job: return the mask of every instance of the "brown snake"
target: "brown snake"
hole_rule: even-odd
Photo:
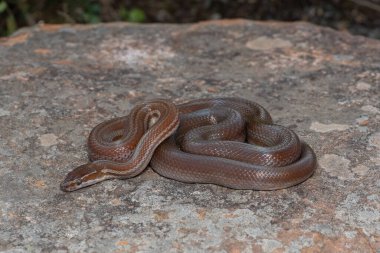
[[[113,119],[100,124],[93,129],[88,139],[88,145],[90,162],[80,166],[70,171],[60,186],[63,191],[73,191],[109,179],[115,178],[124,179],[133,177],[139,174],[150,164],[154,171],[165,177],[184,182],[195,183],[211,183],[235,189],[273,190],[289,187],[302,182],[312,175],[317,165],[315,153],[306,143],[301,142],[296,134],[291,130],[273,123],[270,115],[263,107],[256,103],[240,98],[214,98],[194,100],[180,105],[175,105],[168,100],[155,100],[137,105],[128,116]]]

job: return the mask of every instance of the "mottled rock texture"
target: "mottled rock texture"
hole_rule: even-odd
[[[66,26],[44,25],[19,31],[14,36],[0,40],[0,251],[7,252],[370,252],[380,252],[380,42],[303,23],[252,22],[241,20],[229,20],[185,25],[133,25],[121,23],[86,26]],[[72,193],[60,192],[59,184],[67,172],[86,161],[86,137],[96,124],[112,117],[124,115],[138,102],[157,97],[170,98],[179,103],[195,98],[237,96],[257,101],[268,109],[277,123],[290,127],[314,148],[319,160],[319,166],[313,177],[299,185],[280,191],[238,191],[212,185],[186,184],[163,178],[148,168],[141,176],[126,181],[112,180]]]

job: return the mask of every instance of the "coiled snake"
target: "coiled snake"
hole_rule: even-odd
[[[130,178],[140,174],[150,164],[154,171],[165,177],[184,182],[195,183],[211,183],[235,189],[273,190],[289,187],[302,182],[312,175],[317,165],[315,153],[307,144],[299,140],[298,136],[291,130],[279,125],[273,124],[270,114],[261,106],[254,102],[240,98],[214,98],[194,100],[180,105],[175,105],[168,100],[159,99],[140,104],[134,107],[128,116],[113,119],[100,124],[93,129],[88,139],[89,163],[80,166],[69,172],[61,185],[62,191],[73,191],[109,179],[117,178],[122,179]]]

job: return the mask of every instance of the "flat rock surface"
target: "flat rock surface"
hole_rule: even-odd
[[[7,252],[329,252],[380,252],[380,42],[303,23],[252,22],[241,20],[224,20],[185,25],[134,25],[119,23],[87,26],[43,25],[19,31],[10,38],[0,39],[0,251]],[[86,139],[91,129],[102,121],[127,114],[136,103],[158,97],[170,98],[179,103],[198,98],[234,96],[255,100],[269,110],[275,122],[289,127],[313,147],[318,157],[319,165],[315,174],[304,183],[284,190],[268,191],[233,190],[213,185],[187,184],[163,178],[150,169],[130,180],[112,180],[72,193],[60,192],[59,185],[68,171],[79,165],[87,162]]]

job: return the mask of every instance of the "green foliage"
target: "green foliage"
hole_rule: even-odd
[[[17,24],[14,16],[10,13],[6,18],[6,22],[7,32],[9,34],[13,32],[17,29]]]
[[[5,0],[1,0],[0,3],[0,20],[2,17],[5,22],[0,27],[0,36],[12,34],[10,33],[14,32],[17,28],[17,24],[15,18],[6,1]]]
[[[133,8],[129,10],[128,11],[125,7],[121,7],[119,11],[119,15],[122,21],[133,22],[137,23],[144,22],[146,18],[144,11],[138,8]]]
[[[137,22],[137,23],[145,21],[145,14],[143,10],[136,8],[132,8],[129,13],[129,17],[128,21],[131,22]]]
[[[85,23],[97,23],[101,22],[100,11],[101,13],[101,8],[99,4],[97,3],[93,3],[88,5],[87,5],[82,15]]]
[[[4,12],[5,10],[6,12],[7,7],[8,7],[6,2],[4,1],[0,1],[0,14]]]
[[[47,23],[96,23],[116,20],[121,20],[129,22],[143,22],[147,19],[145,13],[142,9],[134,7],[126,7],[119,1],[111,0],[106,6],[103,1],[87,0],[65,0],[61,1],[55,0],[0,0],[0,36],[6,36],[12,33],[20,27],[33,25],[40,21],[43,21]]]

